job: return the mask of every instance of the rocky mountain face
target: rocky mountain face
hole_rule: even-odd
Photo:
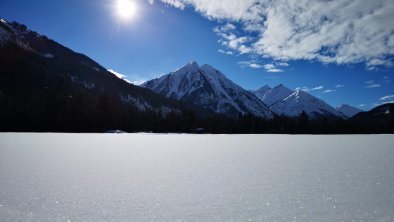
[[[278,115],[293,116],[299,116],[304,110],[310,117],[331,116],[341,117],[340,113],[321,99],[319,99],[304,91],[300,90],[293,91],[281,84],[271,89],[269,86],[265,86],[255,91],[251,91],[263,102],[271,109],[271,111]]]
[[[205,107],[211,109],[216,113],[225,114],[231,116],[236,116],[249,113],[260,117],[271,118],[272,114],[268,107],[252,93],[244,89],[230,80],[222,73],[209,65],[204,65],[200,66],[195,62],[191,62],[183,67],[162,77],[145,82],[141,86],[154,91],[169,98],[171,98]]]

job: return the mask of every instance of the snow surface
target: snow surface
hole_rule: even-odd
[[[394,135],[309,136],[273,135],[170,135],[136,134],[24,134],[6,133],[0,135],[0,221],[314,221],[394,221],[394,161]]]

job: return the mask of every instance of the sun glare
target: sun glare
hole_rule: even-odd
[[[125,20],[127,20],[131,19],[136,15],[137,9],[137,5],[135,1],[136,0],[117,0],[116,5],[117,13],[119,17]]]

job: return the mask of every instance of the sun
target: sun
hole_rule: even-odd
[[[120,18],[125,20],[129,20],[136,16],[137,9],[137,5],[135,1],[136,0],[116,0],[116,7],[117,13]]]

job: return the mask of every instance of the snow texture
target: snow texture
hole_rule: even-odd
[[[0,221],[279,221],[394,221],[394,175],[391,171],[394,167],[394,136],[388,135],[312,136],[270,135],[164,135],[140,134],[21,134],[8,133],[0,135]]]
[[[185,66],[169,74],[142,84],[141,86],[150,89],[167,97],[175,99],[189,102],[209,108],[218,113],[227,113],[231,112],[244,114],[251,113],[257,116],[271,118],[272,114],[268,107],[263,103],[253,94],[245,90],[227,78],[223,73],[208,65],[199,66],[196,62],[191,62]]]

